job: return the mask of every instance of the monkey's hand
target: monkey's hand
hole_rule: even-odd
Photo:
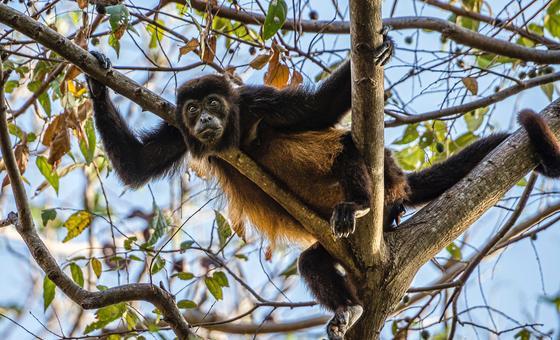
[[[374,61],[375,65],[379,66],[383,66],[390,60],[393,55],[394,51],[394,43],[391,37],[388,36],[388,32],[390,31],[391,27],[386,25],[387,26],[383,26],[381,33],[383,36],[383,42],[374,52]]]
[[[343,340],[346,332],[351,328],[360,317],[363,312],[363,307],[359,305],[354,305],[349,307],[341,308],[337,309],[334,316],[329,322],[327,326],[327,334],[329,340]]]
[[[86,76],[88,86],[91,98],[94,99],[99,98],[103,98],[107,93],[107,86],[93,78],[89,76]],[[89,51],[98,61],[101,67],[107,70],[111,68],[111,63],[109,59],[103,54],[99,52],[95,51]]]
[[[357,204],[353,202],[341,202],[335,206],[330,222],[335,237],[340,238],[345,238],[351,235],[355,230],[356,223],[356,219],[363,216],[369,212],[369,209],[360,210]]]

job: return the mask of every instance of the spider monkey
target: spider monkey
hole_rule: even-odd
[[[188,81],[178,89],[176,116],[178,128],[163,122],[155,129],[135,135],[118,113],[111,100],[106,86],[92,78],[88,78],[96,125],[107,153],[120,179],[130,187],[138,187],[151,180],[171,173],[181,166],[187,153],[191,154],[191,166],[216,179],[226,195],[233,229],[243,233],[246,219],[273,243],[282,240],[310,245],[299,257],[298,265],[300,273],[320,304],[335,313],[327,328],[328,339],[343,339],[345,333],[361,316],[363,303],[357,296],[355,281],[346,275],[338,262],[285,210],[257,186],[216,155],[231,147],[238,147],[325,219],[330,219],[333,235],[346,238],[354,231],[356,218],[368,213],[371,191],[371,181],[366,166],[353,141],[350,132],[335,126],[351,109],[351,86],[350,61],[346,61],[315,89],[303,87],[278,90],[270,87],[247,85],[234,88],[224,76],[208,75]],[[435,199],[465,176],[492,150],[508,137],[508,133],[499,133],[480,139],[445,161],[423,170],[406,174],[398,167],[389,150],[385,149],[385,194],[384,225],[387,230],[397,224],[405,206],[415,206]],[[560,148],[557,140],[541,117],[529,110],[520,113],[520,123],[527,131],[541,162],[536,171],[551,177],[560,177]],[[393,53],[392,41],[385,36],[384,43],[375,51],[373,65],[384,65]],[[110,62],[103,54],[92,52],[106,70],[110,68]]]

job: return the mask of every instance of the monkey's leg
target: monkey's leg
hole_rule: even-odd
[[[444,161],[421,171],[411,173],[407,175],[408,182],[411,191],[407,203],[413,205],[425,203],[430,201],[438,197],[464,177],[490,152],[510,135],[506,133],[498,133],[478,140],[456,154]]]
[[[330,222],[333,232],[336,237],[347,237],[354,232],[356,223],[356,218],[363,216],[369,212],[371,196],[371,180],[363,159],[354,144],[350,132],[342,138],[343,149],[333,164],[333,173],[337,178],[342,188],[344,195],[344,201],[336,205],[332,214]]]
[[[524,110],[519,113],[519,122],[524,127],[528,134],[534,149],[540,159],[541,164],[534,170],[548,177],[560,177],[560,145],[557,139],[541,116],[538,115],[531,110]]]
[[[329,340],[336,340],[343,339],[346,332],[361,316],[363,309],[356,295],[355,287],[347,276],[343,268],[319,243],[316,243],[301,253],[298,262],[298,266],[301,277],[302,276],[310,290],[320,304],[335,313],[333,317],[329,322],[327,326],[327,332]]]

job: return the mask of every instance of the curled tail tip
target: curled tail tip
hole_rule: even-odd
[[[543,122],[542,118],[534,111],[530,109],[524,109],[519,112],[518,117],[518,121],[521,125],[526,126],[534,124]]]

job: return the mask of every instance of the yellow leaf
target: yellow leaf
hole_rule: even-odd
[[[94,272],[98,279],[100,277],[102,273],[102,265],[100,261],[96,258],[92,258],[90,262],[91,265]]]
[[[469,77],[466,77],[462,78],[462,81],[465,86],[471,93],[471,94],[476,95],[478,94],[478,83],[476,79],[476,78]]]
[[[64,243],[78,236],[92,223],[93,217],[89,212],[85,211],[78,211],[70,216],[63,225],[67,230],[67,234],[62,243]]]
[[[289,86],[292,88],[296,88],[300,86],[301,85],[303,81],[303,77],[301,73],[297,71],[294,70],[291,77]]]

